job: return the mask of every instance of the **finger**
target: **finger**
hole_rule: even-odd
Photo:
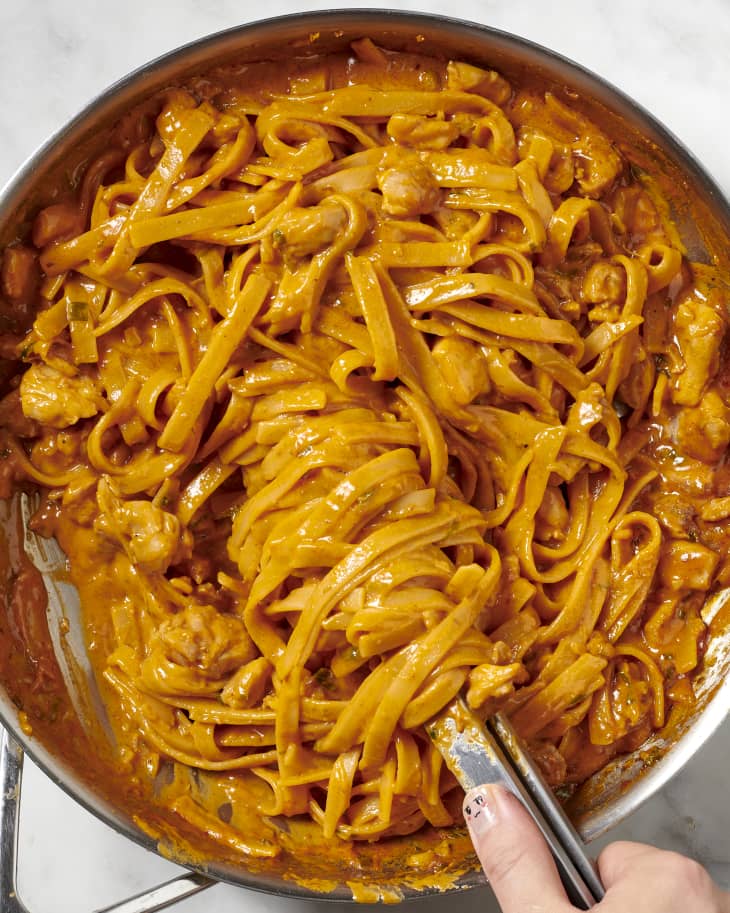
[[[525,911],[558,913],[574,909],[567,898],[549,848],[536,825],[520,801],[502,787],[490,785],[477,787],[466,795],[463,807],[465,818],[473,844],[491,886],[504,913],[521,913]]]
[[[606,899],[612,901],[611,909],[621,910],[634,908],[637,897],[651,898],[651,908],[669,913],[728,913],[728,898],[712,880],[706,869],[695,860],[670,851],[661,850],[651,846],[627,842],[616,842],[606,847],[599,856],[599,870],[607,890]]]
[[[610,844],[603,849],[598,858],[597,863],[601,879],[606,889],[617,883],[621,882],[625,877],[633,875],[636,871],[637,867],[646,865],[648,860],[649,864],[657,854],[663,853],[655,848],[644,844],[626,841],[617,841]]]

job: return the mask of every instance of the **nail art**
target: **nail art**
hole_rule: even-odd
[[[472,833],[479,834],[489,829],[495,820],[494,801],[488,787],[480,786],[467,793],[463,805],[463,812],[467,825]]]

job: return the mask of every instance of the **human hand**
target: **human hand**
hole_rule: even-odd
[[[503,788],[491,785],[478,787],[467,794],[464,802],[465,818],[478,856],[503,913],[571,913],[576,909],[570,902],[562,885],[549,848],[532,819],[519,800]],[[730,913],[730,895],[719,888],[700,864],[679,854],[636,843],[616,842],[606,847],[598,858],[599,873],[606,890],[605,898],[592,909],[599,913]]]

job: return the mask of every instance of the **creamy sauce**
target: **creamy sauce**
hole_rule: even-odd
[[[88,322],[90,310],[73,301],[66,310],[73,357],[85,352],[78,364],[90,364],[98,344],[106,389],[114,389],[99,412],[98,392],[85,373],[53,378],[54,397],[45,395],[52,364],[36,365],[24,380],[22,416],[15,393],[5,403],[7,448],[0,480],[8,492],[14,476],[27,474],[29,453],[39,481],[69,475],[72,494],[66,507],[53,498],[46,501],[35,522],[39,532],[55,535],[71,561],[70,578],[79,591],[83,608],[83,630],[88,652],[117,743],[109,747],[102,732],[83,733],[65,696],[46,621],[45,594],[39,577],[23,555],[17,516],[11,514],[0,551],[0,575],[7,585],[0,600],[0,668],[19,711],[22,731],[51,744],[77,768],[82,765],[95,789],[118,798],[140,828],[170,858],[204,867],[208,860],[245,866],[251,872],[285,877],[314,892],[328,893],[344,881],[358,902],[398,903],[406,889],[447,891],[476,866],[469,841],[461,827],[460,792],[446,774],[438,781],[429,814],[444,826],[433,826],[409,813],[393,820],[392,830],[358,831],[353,822],[354,838],[339,825],[338,836],[324,837],[321,823],[309,817],[316,790],[303,794],[300,783],[281,788],[246,769],[225,770],[225,765],[241,744],[271,746],[270,731],[275,722],[261,704],[262,723],[243,732],[231,710],[247,713],[246,703],[219,705],[225,721],[217,729],[203,717],[201,724],[192,711],[225,687],[240,693],[255,680],[232,681],[233,673],[260,656],[243,635],[231,650],[208,651],[208,642],[229,636],[236,586],[216,588],[222,573],[229,578],[247,565],[244,553],[236,564],[226,556],[227,542],[241,505],[241,493],[217,475],[213,482],[216,523],[203,513],[197,526],[190,521],[212,485],[211,477],[222,469],[215,465],[208,475],[174,480],[180,463],[174,445],[144,469],[157,474],[153,485],[130,489],[132,494],[143,492],[134,500],[120,498],[111,486],[98,486],[94,472],[73,473],[95,432],[85,421],[101,414],[108,416],[123,396],[129,396],[129,412],[120,423],[121,438],[100,432],[96,439],[100,461],[107,460],[110,477],[150,440],[150,430],[165,419],[172,426],[184,396],[169,403],[162,394],[173,386],[181,361],[201,359],[221,340],[212,341],[209,314],[194,312],[186,334],[176,328],[174,315],[152,314],[141,308],[130,323],[121,321],[95,343],[80,325]],[[522,702],[520,686],[540,674],[541,662],[535,662],[528,675],[519,667],[534,640],[524,646],[531,630],[509,636],[503,631],[516,617],[513,604],[531,597],[526,579],[506,568],[499,591],[490,591],[491,630],[500,630],[504,639],[491,662],[473,662],[483,670],[469,679],[474,700],[486,715],[503,704],[529,736],[537,760],[554,783],[580,784],[617,755],[638,749],[655,729],[669,739],[695,711],[693,677],[700,668],[708,638],[727,627],[727,611],[719,613],[710,630],[700,614],[707,592],[730,584],[730,483],[724,457],[730,437],[727,400],[730,395],[724,305],[726,286],[712,271],[683,263],[659,296],[649,292],[642,314],[642,358],[623,380],[613,405],[624,417],[636,409],[636,422],[626,419],[618,451],[623,465],[630,467],[625,489],[638,486],[629,506],[634,519],[612,543],[613,555],[602,552],[606,576],[613,560],[617,576],[624,567],[632,568],[621,585],[627,593],[642,574],[656,575],[656,584],[646,593],[644,606],[622,627],[627,615],[616,602],[614,616],[595,634],[586,652],[588,670],[552,697],[560,711],[552,714],[551,704],[536,709]],[[674,230],[666,215],[661,176],[641,181],[622,169],[615,149],[597,129],[580,135],[582,119],[563,106],[549,101],[530,81],[502,101],[513,128],[543,131],[555,140],[545,163],[544,185],[523,176],[522,193],[531,199],[534,212],[548,208],[577,180],[582,186],[581,200],[593,200],[610,186],[611,232],[623,224],[626,247],[635,252],[651,242],[671,260]],[[315,94],[341,87],[368,85],[371,94],[361,102],[376,105],[382,90],[436,92],[446,79],[444,62],[406,55],[383,57],[377,49],[364,44],[357,54],[292,61],[290,65],[266,64],[219,71],[191,83],[197,100],[209,100],[219,112],[256,114],[279,93]],[[488,363],[472,370],[464,353],[475,355],[483,338],[474,329],[457,343],[433,347],[443,371],[444,386],[460,405],[469,405],[503,386],[518,403],[522,395],[536,415],[564,412],[565,391],[546,382],[548,368],[531,374],[526,365],[535,352],[515,345],[508,358],[494,345]],[[625,317],[616,303],[629,296],[615,290],[629,281],[616,263],[600,253],[598,241],[609,228],[584,219],[575,228],[586,264],[571,264],[572,274],[559,262],[559,231],[535,262],[535,273],[541,285],[541,302],[557,311],[564,324],[579,320],[575,275],[580,277],[583,310],[615,307],[616,312],[600,324],[614,328]],[[263,273],[280,284],[302,259],[335,245],[345,226],[342,210],[321,208],[316,218],[294,207],[271,238]],[[241,444],[236,459],[250,452],[252,461],[231,471],[254,474],[267,440],[277,422],[290,411],[317,412],[323,392],[310,386],[289,399],[263,403],[260,397],[248,411],[242,405],[235,421],[260,423],[256,438]],[[358,649],[338,656],[342,675],[313,660],[305,671],[312,674],[305,695],[319,711],[351,702],[361,681],[357,677]],[[412,180],[406,169],[389,168],[378,185],[393,218],[412,222],[432,209],[444,188],[424,191],[424,181]],[[574,533],[568,527],[584,522],[568,516],[565,502],[554,484],[533,518],[534,540],[544,556]],[[619,422],[614,415],[601,426],[602,404],[586,394],[570,432],[602,447]],[[5,261],[5,287],[18,302],[38,291],[37,260],[14,251]],[[503,482],[534,441],[515,425],[502,434],[504,449],[489,467],[497,483]],[[298,362],[286,364],[289,371],[339,358],[349,339],[342,323],[338,334],[302,345]],[[417,450],[408,435],[421,434],[419,459],[433,474],[439,451],[432,439],[440,433],[412,406],[414,418],[400,444]],[[417,229],[402,229],[406,241],[371,241],[395,259],[392,268],[397,271],[400,258],[426,249],[414,246],[434,239],[434,219]],[[433,320],[433,314],[417,310],[432,292],[421,283],[428,267],[416,261],[403,269],[406,300],[414,308],[412,320]],[[496,215],[490,241],[495,245],[523,245],[522,227],[510,208],[515,199],[506,195],[505,208]],[[159,265],[182,274],[191,264],[191,244],[168,245],[169,238],[157,242]],[[557,617],[563,592],[549,580],[531,617],[546,630]],[[124,119],[114,140],[127,152],[150,128],[138,112]],[[52,277],[63,256],[73,256],[63,240],[47,238],[39,261]],[[36,223],[36,232],[53,233],[55,220],[74,220],[75,193]],[[136,416],[132,407],[155,372],[159,372],[160,394],[158,407]],[[486,561],[484,548],[467,539],[452,546],[455,560],[474,567],[475,555]],[[158,625],[160,613],[182,618],[193,595],[209,600],[189,613],[188,628]],[[394,121],[392,131],[425,130],[457,130],[457,118],[417,125]],[[471,496],[483,512],[496,511],[508,502],[503,492],[492,503],[475,482]],[[318,540],[315,567],[334,565],[333,551],[343,543]],[[174,232],[176,227],[162,216],[134,227],[144,239],[144,232]],[[336,119],[322,127],[322,137],[344,150],[343,127]],[[468,162],[445,177],[446,187],[459,188],[475,167]],[[211,419],[212,406],[188,423],[176,422],[181,438]],[[439,232],[448,233],[463,214],[457,205],[440,215]],[[283,128],[275,139],[280,144],[301,142],[301,123]],[[355,306],[351,289],[337,300],[335,315],[349,317]],[[468,488],[468,472],[449,467],[441,498],[455,479]],[[582,502],[587,517],[602,491],[594,479]],[[407,491],[416,514],[429,500],[421,487]],[[249,186],[252,197],[271,165],[259,163]],[[356,393],[364,378],[356,372],[372,364],[364,360],[345,380]],[[481,90],[486,96],[503,93],[501,78],[494,75]],[[660,265],[652,253],[646,263],[650,282],[659,283]],[[115,353],[125,360],[124,382],[115,387]],[[327,737],[329,719],[315,717],[304,724],[322,728],[316,738]],[[377,388],[378,408],[392,409],[387,388]],[[184,533],[172,520],[171,502],[188,521]],[[458,266],[464,250],[453,245],[448,247],[452,270]],[[569,352],[573,336],[567,335],[554,347],[558,356]],[[500,140],[496,123],[478,128],[491,133],[492,150]],[[357,125],[364,146],[373,126],[366,120]],[[490,171],[491,181],[511,181],[506,169]],[[313,751],[300,745],[304,776]],[[496,545],[509,541],[509,531],[500,528],[494,535]],[[432,170],[439,172],[439,150],[429,149]],[[312,497],[319,495],[314,471],[299,488],[311,483]],[[267,455],[267,478],[276,476],[276,459]],[[146,687],[130,689],[131,667]],[[185,98],[172,110],[182,117],[191,106]],[[371,489],[356,502],[358,510],[367,511]],[[406,789],[401,807],[418,807]],[[95,241],[97,254],[109,243],[101,233]],[[182,761],[196,750],[199,769]],[[308,457],[316,443],[298,450],[297,459]],[[496,682],[493,676],[504,675],[507,668],[515,681]],[[376,318],[367,313],[356,329],[362,330]],[[509,270],[503,263],[496,273],[499,279],[507,279]],[[380,650],[386,660],[402,642]],[[387,356],[374,366],[387,376]],[[166,653],[159,646],[144,652],[151,642],[163,639]],[[250,390],[269,381],[253,376]],[[304,293],[297,289],[288,306],[293,307]],[[434,601],[433,616],[438,618],[444,604]],[[412,133],[401,132],[402,143],[414,142]],[[466,446],[461,452],[462,467],[471,457]],[[41,317],[49,324],[53,319],[51,306]],[[521,256],[533,257],[538,251],[527,246]],[[217,327],[229,318],[222,306]],[[478,279],[489,272],[489,253],[484,273],[471,273]],[[395,410],[388,414],[393,429],[397,424]],[[536,162],[541,156],[539,139],[533,154]],[[165,129],[175,130],[171,113]],[[658,549],[651,544],[658,534],[662,537]],[[649,767],[653,757],[648,753],[642,762]],[[358,440],[352,452],[369,444]],[[599,440],[590,439],[594,423]],[[223,133],[231,124],[220,123],[218,129]],[[173,380],[164,380],[164,371],[172,372]],[[587,801],[584,791],[573,802]],[[646,557],[654,547],[654,564]],[[337,627],[328,633],[337,642]],[[227,197],[213,201],[225,207]],[[166,575],[168,567],[184,569]],[[321,170],[326,179],[330,173],[324,164]],[[513,273],[520,258],[511,259]],[[599,353],[601,341],[591,337]],[[291,319],[285,308],[281,321]],[[29,442],[22,451],[17,440]],[[460,531],[458,519],[450,532]],[[121,213],[127,206],[121,193]],[[287,607],[290,615],[302,607]],[[154,490],[154,503],[145,499]],[[563,151],[578,146],[576,154]],[[184,394],[194,401],[194,391]],[[651,482],[640,482],[653,473]],[[652,411],[652,395],[658,407]]]

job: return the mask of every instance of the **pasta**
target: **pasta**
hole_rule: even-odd
[[[309,815],[327,839],[371,841],[457,822],[458,789],[429,738],[428,721],[462,691],[478,713],[506,712],[555,787],[574,785],[663,726],[674,706],[692,702],[692,675],[700,667],[706,634],[700,611],[707,594],[729,578],[722,545],[730,516],[730,489],[722,461],[730,436],[727,384],[721,357],[726,325],[724,288],[687,259],[659,198],[595,124],[555,96],[471,65],[385,52],[364,38],[352,54],[295,60],[285,75],[262,63],[241,78],[224,71],[159,97],[154,112],[131,114],[72,190],[38,213],[30,242],[5,249],[2,291],[14,314],[29,314],[25,334],[5,334],[2,346],[26,364],[0,405],[6,482],[32,483],[45,492],[36,527],[60,540],[83,601],[88,651],[99,674],[123,765],[148,782],[180,818],[246,855],[267,859],[280,851],[275,830],[238,828],[236,803],[252,803],[263,821]],[[236,799],[227,819],[219,814],[221,790]]]

